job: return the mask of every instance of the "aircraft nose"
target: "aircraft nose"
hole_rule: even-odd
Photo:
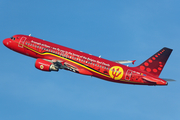
[[[9,40],[8,39],[4,39],[3,42],[3,44],[7,47],[9,43]]]

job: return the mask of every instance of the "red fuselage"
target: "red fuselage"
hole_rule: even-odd
[[[69,48],[59,45],[40,39],[31,36],[23,35],[15,35],[11,38],[8,38],[4,40],[3,39],[3,44],[10,49],[19,53],[35,58],[39,60],[45,60],[49,63],[52,63],[57,61],[63,65],[64,65],[68,66],[64,69],[68,70],[81,74],[88,75],[103,79],[109,81],[121,83],[133,84],[146,85],[167,85],[167,83],[165,80],[161,79],[157,76],[155,76],[147,71],[145,71],[136,67],[129,67],[112,61],[97,57],[86,53]],[[39,69],[44,69],[44,65],[40,65]],[[36,65],[38,68],[38,65],[42,63],[42,62]]]

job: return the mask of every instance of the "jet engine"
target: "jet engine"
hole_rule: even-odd
[[[59,67],[50,62],[43,59],[38,58],[35,63],[35,67],[40,70],[45,71],[58,71],[59,69]]]

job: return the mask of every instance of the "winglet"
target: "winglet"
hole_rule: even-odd
[[[133,66],[136,60],[133,60],[132,62]]]

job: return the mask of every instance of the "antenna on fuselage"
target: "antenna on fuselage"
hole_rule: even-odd
[[[101,55],[98,57],[101,58]]]
[[[28,35],[31,36],[31,34]]]

